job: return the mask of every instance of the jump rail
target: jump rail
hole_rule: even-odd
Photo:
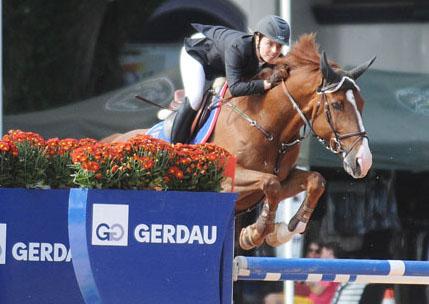
[[[233,273],[234,281],[241,280],[278,281],[288,280],[303,281],[323,281],[346,282],[371,283],[412,284],[420,284],[429,285],[429,262],[419,261],[383,260],[347,259],[291,259],[237,256],[234,260]]]

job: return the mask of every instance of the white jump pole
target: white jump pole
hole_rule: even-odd
[[[239,280],[276,281],[292,280],[317,282],[322,281],[345,282],[370,283],[413,284],[418,284],[429,285],[429,261],[395,260],[344,259],[310,259],[259,257],[251,257],[237,256],[234,261],[234,279]]]

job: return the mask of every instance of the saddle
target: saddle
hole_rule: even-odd
[[[190,138],[193,138],[196,134],[206,122],[209,116],[212,109],[210,106],[212,102],[213,97],[219,94],[226,80],[222,77],[223,78],[218,78],[213,82],[212,86],[207,89],[204,94],[200,108],[197,113],[192,123],[191,128],[191,134]],[[173,122],[175,117],[175,113],[185,101],[185,93],[183,89],[175,90],[174,97],[168,108],[173,111],[171,115],[166,118],[164,122],[164,132],[167,134],[171,134],[171,130]]]

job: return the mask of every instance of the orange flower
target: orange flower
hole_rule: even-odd
[[[90,161],[82,163],[82,167],[83,169],[91,172],[95,172],[99,170],[99,168],[100,168],[98,163],[93,161]]]
[[[168,173],[172,175],[175,175],[176,170],[178,170],[178,168],[173,166],[174,167],[170,167],[168,170]]]
[[[36,146],[40,147],[44,146],[45,142],[43,137],[36,133],[32,132],[24,132],[20,130],[10,130],[7,135],[3,136],[3,141],[13,142],[17,143],[18,142],[22,142],[27,141]]]
[[[52,138],[46,141],[46,150],[47,154],[51,156],[56,155],[58,151],[58,147],[59,139],[57,138]]]
[[[191,163],[192,160],[190,158],[186,157],[187,158],[181,158],[179,161],[179,162],[181,165],[185,165],[185,166]]]
[[[183,171],[177,167],[175,166],[169,168],[168,173],[174,176],[178,179],[183,179],[184,177]]]
[[[4,152],[8,152],[12,149],[11,148],[9,143],[4,141],[0,141],[0,151]]]
[[[80,139],[78,143],[78,146],[84,146],[93,145],[97,143],[97,140],[89,138],[82,138],[84,139]]]
[[[60,140],[59,144],[61,148],[60,154],[61,153],[63,153],[67,151],[71,151],[73,149],[78,146],[78,141],[75,139],[69,138],[64,139]]]
[[[207,159],[210,161],[214,161],[218,159],[220,157],[215,153],[211,153],[207,155]]]
[[[116,165],[113,165],[111,170],[112,174],[113,174],[118,170],[119,166],[115,164]]]
[[[155,162],[151,159],[147,158],[143,164],[144,168],[148,170],[149,170],[153,167],[154,163]]]
[[[180,179],[180,180],[184,178],[184,176],[183,171],[179,169],[176,173],[176,175],[175,173],[176,178]]]

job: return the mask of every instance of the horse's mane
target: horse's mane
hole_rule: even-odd
[[[278,59],[276,64],[286,64],[292,69],[304,66],[308,67],[312,70],[319,70],[320,66],[320,62],[319,45],[315,42],[316,33],[312,33],[310,34],[305,34],[301,36],[298,41],[294,43],[287,55]]]
[[[286,56],[278,58],[275,63],[276,67],[275,69],[283,69],[286,64],[287,69],[291,70],[301,68],[305,68],[308,72],[312,73],[320,71],[320,60],[321,56],[319,52],[319,46],[316,42],[316,33],[311,33],[309,34],[304,34],[299,37],[298,41],[294,43],[289,51]],[[334,62],[329,61],[329,64],[334,68],[339,68],[339,66]]]
[[[287,63],[291,69],[293,68],[305,65],[313,69],[318,70],[320,66],[320,61],[319,46],[315,40],[316,36],[315,33],[302,35],[296,43],[295,42],[286,57]]]

